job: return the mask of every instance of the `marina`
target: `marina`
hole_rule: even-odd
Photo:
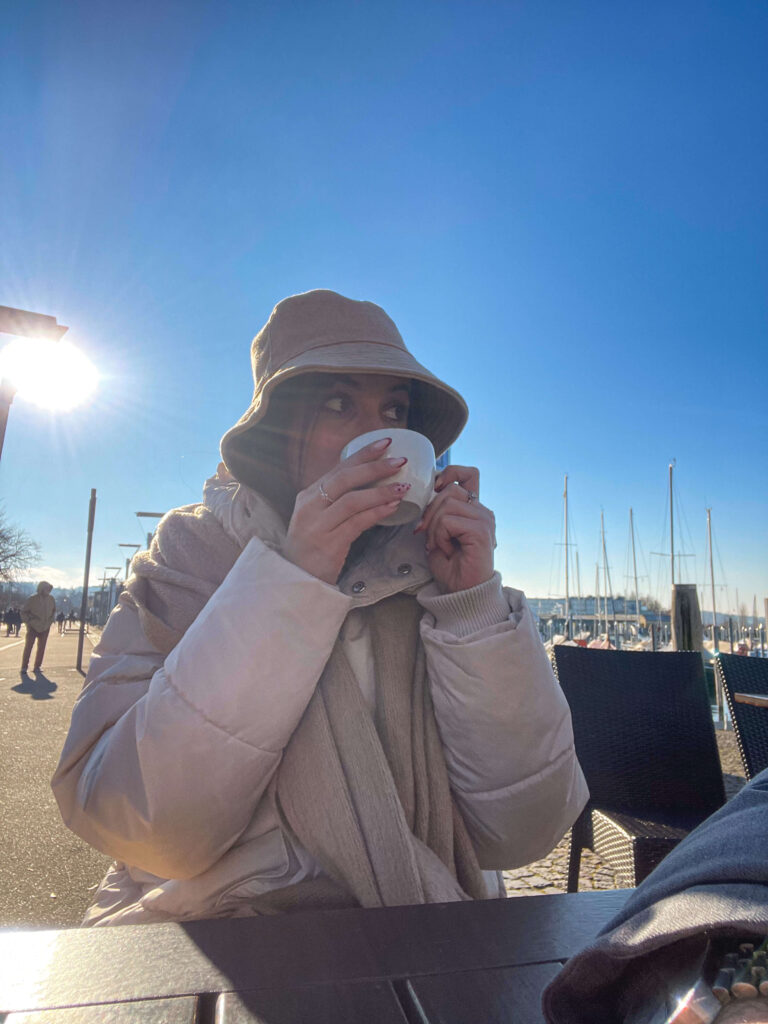
[[[766,658],[766,616],[758,616],[758,597],[753,595],[752,616],[746,616],[742,605],[738,613],[718,612],[713,551],[712,508],[706,508],[708,580],[704,583],[682,582],[681,561],[694,555],[675,548],[675,460],[668,467],[669,552],[651,552],[669,559],[669,588],[667,601],[641,596],[639,584],[634,509],[629,507],[629,541],[633,586],[629,594],[615,594],[606,541],[605,515],[601,508],[599,558],[595,565],[595,592],[582,597],[578,550],[569,519],[568,474],[564,477],[563,506],[564,592],[561,597],[529,598],[545,648],[563,644],[610,649],[658,651],[701,650],[706,666],[719,652]],[[703,611],[705,599],[711,604],[711,610]],[[575,575],[576,595],[572,590]]]

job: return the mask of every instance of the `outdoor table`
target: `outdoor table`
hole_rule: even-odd
[[[303,1024],[438,1024],[501,1022],[541,1024],[540,995],[567,959],[584,946],[623,905],[628,891],[616,890],[408,907],[305,912],[278,916],[53,931],[7,930],[0,932],[0,1019],[7,1024]]]
[[[768,708],[768,695],[762,694],[752,694],[736,692],[733,696],[735,702],[746,704],[758,707],[764,707]]]

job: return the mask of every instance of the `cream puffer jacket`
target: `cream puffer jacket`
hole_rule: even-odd
[[[339,634],[369,707],[375,701],[370,637],[358,609],[398,592],[415,592],[424,612],[421,627],[433,700],[451,782],[493,895],[501,895],[496,870],[526,864],[548,853],[574,821],[589,796],[574,750],[569,709],[555,679],[522,592],[502,588],[497,574],[485,584],[457,594],[441,595],[427,568],[422,541],[406,526],[346,571],[333,587],[285,560],[278,552],[285,528],[270,507],[252,489],[214,477],[205,485],[204,502],[243,549],[235,564],[166,661],[145,638],[134,607],[118,603],[94,652],[52,786],[67,825],[96,848],[118,859],[105,877],[84,923],[133,923],[249,914],[249,898],[321,874],[318,864],[281,828],[274,797],[274,780],[282,752],[305,709]]]

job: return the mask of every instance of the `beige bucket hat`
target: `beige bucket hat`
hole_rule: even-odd
[[[252,486],[257,484],[259,467],[265,465],[260,450],[273,443],[271,433],[260,426],[268,408],[271,395],[282,383],[301,375],[318,372],[344,374],[372,373],[399,376],[420,382],[419,395],[420,430],[431,440],[439,455],[458,438],[468,416],[467,405],[457,392],[432,374],[410,354],[395,324],[383,309],[371,302],[352,300],[330,290],[313,290],[286,298],[276,305],[268,321],[253,340],[250,350],[255,390],[250,406],[240,419],[221,439],[221,454],[227,469],[238,479]]]

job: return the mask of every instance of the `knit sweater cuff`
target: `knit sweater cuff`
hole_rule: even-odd
[[[446,632],[458,637],[465,637],[506,621],[510,618],[510,608],[502,590],[500,574],[496,571],[489,580],[466,590],[440,595],[436,584],[431,584],[423,589],[418,595],[418,602],[435,617],[435,629]]]

